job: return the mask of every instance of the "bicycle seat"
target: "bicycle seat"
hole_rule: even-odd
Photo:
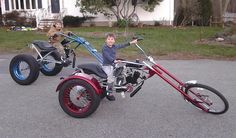
[[[51,45],[51,44],[46,41],[45,41],[36,40],[31,43],[33,44],[38,48],[41,50],[46,51],[52,51],[57,49]]]

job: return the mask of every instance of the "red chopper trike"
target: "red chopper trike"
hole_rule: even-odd
[[[175,89],[182,95],[184,100],[193,105],[197,108],[207,113],[216,114],[223,114],[228,110],[229,106],[228,102],[224,96],[219,92],[213,88],[206,85],[197,83],[197,81],[192,80],[185,83],[179,80],[165,69],[154,61],[152,57],[147,55],[143,49],[136,43],[136,47],[142,52],[145,57],[143,61],[136,60],[135,62],[122,60],[122,62],[115,65],[114,74],[115,78],[114,91],[121,93],[123,97],[126,92],[130,93],[130,97],[133,97],[142,87],[144,81],[151,77],[155,75],[159,76],[161,78]],[[56,91],[59,91],[59,101],[60,105],[65,112],[69,115],[73,117],[79,118],[83,118],[87,117],[93,113],[98,107],[100,103],[100,100],[104,98],[105,96],[107,84],[106,75],[103,71],[100,64],[93,63],[89,64],[84,64],[78,65],[76,71],[62,81],[57,87]],[[138,38],[139,41],[143,38]],[[96,54],[96,56],[101,54]]]

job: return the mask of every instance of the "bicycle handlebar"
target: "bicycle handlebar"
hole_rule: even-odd
[[[140,41],[144,39],[143,37],[139,36],[135,36],[134,35],[133,40],[137,39],[137,41]]]

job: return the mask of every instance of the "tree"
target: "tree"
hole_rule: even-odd
[[[221,0],[219,1],[220,7],[221,16],[225,13],[230,2],[230,0]]]
[[[232,4],[234,0],[211,0],[213,8],[213,13],[214,21],[221,22],[221,23],[223,22],[223,18],[222,18],[225,13],[226,12],[228,7],[231,2]]]
[[[177,25],[179,25],[184,26],[192,23],[193,26],[193,22],[199,18],[200,14],[200,4],[198,0],[179,0],[180,4],[180,5],[177,11],[176,17],[175,17],[177,21]]]
[[[179,6],[175,17],[175,21],[176,25],[181,25],[183,26],[192,24],[193,25],[205,25],[203,26],[209,25],[210,18],[212,14],[212,4],[210,0],[179,0],[179,2],[180,6]]]
[[[223,17],[226,12],[228,6],[230,2],[230,0],[219,0],[220,10],[220,19],[222,23],[223,21]]]
[[[202,25],[205,26],[209,25],[211,16],[212,16],[213,11],[212,10],[212,2],[209,0],[198,0],[200,5],[200,11],[199,13],[200,17],[198,21],[197,22],[198,25]]]
[[[134,14],[138,5],[142,7],[145,10],[150,12],[154,11],[155,6],[160,4],[161,1],[164,1],[162,0],[76,0],[76,6],[79,6],[80,8],[81,13],[85,14],[86,13],[96,14],[101,13],[108,17],[110,17],[114,15],[116,17],[117,21],[122,20],[129,20]]]

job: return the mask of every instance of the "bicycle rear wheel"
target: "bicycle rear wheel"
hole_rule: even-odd
[[[187,95],[193,99],[193,101],[189,100],[189,98],[185,97],[186,100],[191,103],[198,108],[199,108],[208,113],[215,114],[222,114],[226,112],[228,110],[229,106],[228,102],[224,96],[218,91],[213,88],[206,85],[200,84],[190,84],[186,87],[185,91]]]

